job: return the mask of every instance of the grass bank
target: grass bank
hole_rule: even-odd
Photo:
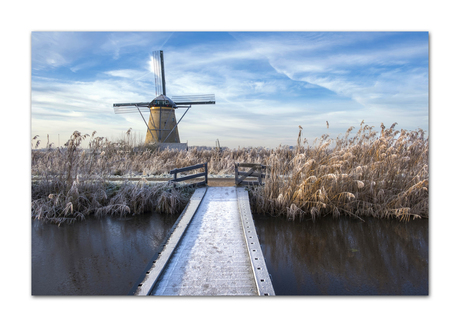
[[[296,149],[291,152],[289,157],[283,159],[272,154],[265,162],[272,167],[263,186],[251,190],[251,207],[254,212],[275,215],[282,215],[293,219],[306,217],[314,220],[322,216],[330,215],[334,217],[349,216],[360,219],[363,217],[394,218],[404,221],[421,218],[429,218],[429,143],[423,130],[414,131],[394,130],[395,124],[386,129],[382,123],[380,133],[362,122],[359,129],[353,138],[348,137],[353,128],[348,129],[345,135],[334,140],[330,139],[328,135],[323,135],[317,144],[312,146],[302,144],[300,131]]]
[[[32,183],[32,218],[52,223],[59,224],[66,222],[70,223],[79,220],[83,220],[90,215],[101,216],[107,215],[118,216],[134,215],[148,212],[157,212],[171,214],[180,213],[185,207],[194,190],[190,187],[175,188],[165,183],[150,183],[144,180],[137,182],[127,182],[81,181],[75,180],[68,191],[66,185],[55,182],[38,181]]]
[[[310,145],[298,133],[297,147],[280,146],[272,150],[263,147],[216,150],[192,148],[188,151],[167,150],[159,151],[154,148],[132,146],[127,131],[125,139],[112,142],[103,137],[97,137],[95,131],[91,136],[75,131],[64,147],[54,148],[51,144],[42,150],[32,150],[31,175],[38,177],[32,184],[32,217],[58,223],[82,219],[91,214],[101,215],[108,214],[122,215],[153,211],[176,213],[183,209],[193,191],[189,188],[175,189],[165,183],[152,184],[145,181],[117,184],[108,181],[109,176],[137,175],[141,176],[166,174],[172,169],[207,162],[209,174],[234,174],[234,162],[260,163],[271,167],[264,185],[250,189],[251,208],[254,212],[297,219],[316,219],[330,214],[335,217],[350,216],[359,219],[368,216],[380,218],[394,218],[404,221],[417,218],[428,218],[429,179],[428,158],[428,141],[423,130],[412,131],[396,130],[394,123],[389,129],[381,124],[379,132],[362,122],[358,131],[350,138],[351,126],[343,136],[332,139],[326,134]],[[88,149],[81,149],[81,142],[86,139],[90,142]],[[37,148],[39,140],[35,136],[31,148]]]

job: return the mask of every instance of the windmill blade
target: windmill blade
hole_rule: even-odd
[[[161,50],[157,50],[152,53],[153,67],[155,87],[155,94],[156,96],[161,95],[161,94],[166,95],[166,86],[165,79],[164,64],[163,51]]]
[[[203,95],[194,95],[176,96],[172,96],[171,98],[177,106],[178,105],[200,105],[211,104],[215,104],[215,95],[213,94],[207,94]]]
[[[145,112],[146,111],[150,111],[149,104],[151,103],[147,102],[142,102],[140,103],[119,103],[113,104],[113,106],[115,114],[119,114],[130,113],[139,112],[140,110]]]

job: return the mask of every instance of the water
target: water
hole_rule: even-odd
[[[32,295],[126,295],[137,281],[153,255],[155,250],[164,240],[177,217],[155,214],[150,214],[126,218],[106,217],[99,219],[95,218],[69,225],[58,226],[50,224],[43,224],[37,221],[32,221]]]
[[[358,220],[328,218],[311,221],[288,221],[283,218],[277,218],[254,215],[255,224],[268,269],[271,275],[274,288],[277,295],[428,295],[428,220],[411,221],[406,223],[368,218],[364,224]]]
[[[319,219],[314,223],[310,221],[288,221],[283,218],[276,218],[253,215],[258,235],[275,291],[278,295],[428,295],[428,220],[419,220],[402,223],[395,221],[368,219],[364,222],[344,218],[337,220],[331,218]],[[55,226],[32,221],[32,295],[126,295],[142,274],[155,250],[164,240],[177,217],[152,214],[128,218],[107,217],[100,219],[90,219],[70,225]]]

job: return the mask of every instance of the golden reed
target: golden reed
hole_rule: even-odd
[[[49,143],[44,151],[32,150],[32,214],[34,218],[56,222],[73,221],[94,214],[107,214],[122,215],[153,211],[176,213],[184,208],[192,192],[189,188],[177,190],[166,184],[154,184],[143,181],[118,185],[108,182],[108,177],[115,175],[135,175],[140,176],[166,174],[172,169],[207,162],[209,174],[234,174],[234,162],[260,163],[270,166],[264,185],[250,189],[251,208],[254,212],[286,217],[290,219],[349,216],[359,219],[367,217],[396,218],[402,221],[418,218],[428,218],[429,179],[428,158],[428,141],[423,130],[412,131],[395,130],[395,123],[388,129],[382,124],[379,132],[362,122],[358,131],[351,137],[352,126],[343,135],[331,140],[326,134],[310,145],[300,137],[303,130],[300,126],[296,147],[280,146],[274,149],[260,147],[216,150],[191,148],[187,151],[167,150],[159,151],[153,147],[135,146],[130,129],[118,142],[112,142],[103,137],[75,132],[64,147],[55,148]],[[88,139],[88,149],[81,149],[81,142]],[[35,136],[33,140],[36,148],[40,142]]]

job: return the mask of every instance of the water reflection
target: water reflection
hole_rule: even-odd
[[[126,295],[142,273],[153,254],[156,247],[160,245],[173,225],[177,217],[167,216],[156,214],[151,214],[125,218],[107,217],[100,219],[90,219],[70,225],[60,225],[42,224],[36,221],[32,221],[32,295],[89,295],[93,294],[106,295]]]
[[[277,295],[312,295],[316,294],[331,295],[368,295],[372,294],[405,295],[428,294],[428,221],[412,221],[408,223],[371,219],[367,219],[365,223],[348,219],[320,219],[314,223],[310,221],[288,221],[284,219],[253,215],[258,235],[275,290]],[[142,273],[157,247],[164,239],[177,218],[154,214],[126,219],[108,217],[101,219],[91,219],[71,225],[55,226],[32,221],[32,295],[38,295],[123,295],[127,294]]]
[[[277,218],[254,215],[255,224],[267,265],[277,295],[384,295],[428,295],[428,220],[401,223],[394,221],[367,219],[365,223],[356,220],[324,218],[315,222],[307,221],[288,221],[283,218]]]

